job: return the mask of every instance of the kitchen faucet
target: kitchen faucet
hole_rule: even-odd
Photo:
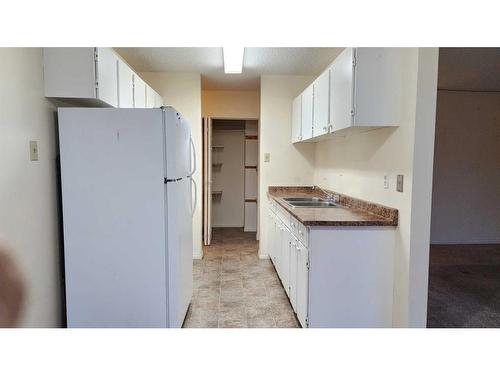
[[[314,186],[313,189],[318,189],[326,195],[326,200],[333,203],[338,203],[339,201],[339,195],[325,190],[318,186]]]

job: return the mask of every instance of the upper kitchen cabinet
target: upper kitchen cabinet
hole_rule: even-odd
[[[150,86],[146,85],[146,108],[154,108],[155,106],[155,97],[156,93]]]
[[[146,84],[138,75],[134,75],[134,108],[146,108]]]
[[[46,97],[55,98],[71,102],[83,102],[90,105],[113,106],[118,106],[116,69],[118,59],[111,48],[44,48],[44,89]]]
[[[328,133],[330,124],[329,114],[330,96],[330,71],[326,70],[313,82],[313,127],[313,137],[317,137]]]
[[[134,72],[121,58],[118,62],[118,78],[119,108],[134,108]]]
[[[150,87],[151,86],[146,85],[146,108],[155,108],[163,106],[163,100],[161,96],[154,90]]]
[[[301,95],[301,140],[306,140],[312,138],[313,134],[313,85],[310,85]]]
[[[302,99],[301,95],[300,95],[294,99],[292,105],[292,128],[291,137],[292,143],[299,142],[302,138],[301,131]]]
[[[164,105],[163,98],[162,96],[155,92],[155,107],[160,107]]]
[[[402,77],[401,62],[402,49],[394,48],[346,48],[335,60],[330,68],[330,123],[332,132],[361,131],[378,127],[399,126],[400,120],[400,100]]]

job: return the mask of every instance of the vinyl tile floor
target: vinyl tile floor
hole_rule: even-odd
[[[212,245],[204,247],[204,256],[202,260],[194,260],[194,284],[193,298],[184,322],[183,328],[295,328],[300,327],[295,315],[276,272],[270,260],[263,260],[258,258],[258,243],[255,239],[255,232],[243,232],[243,228],[213,228]]]

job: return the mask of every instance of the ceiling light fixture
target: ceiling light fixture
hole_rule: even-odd
[[[244,47],[223,47],[224,67],[224,72],[227,74],[241,74],[242,72],[243,65]]]

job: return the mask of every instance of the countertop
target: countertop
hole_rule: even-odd
[[[316,208],[306,207],[292,207],[282,199],[286,197],[325,197],[325,195],[320,189],[310,186],[293,187],[285,186],[270,186],[268,192],[268,197],[275,200],[282,207],[303,224],[307,226],[398,226],[398,211],[392,208],[348,196],[331,191],[330,192],[339,196],[339,203],[341,207]]]

